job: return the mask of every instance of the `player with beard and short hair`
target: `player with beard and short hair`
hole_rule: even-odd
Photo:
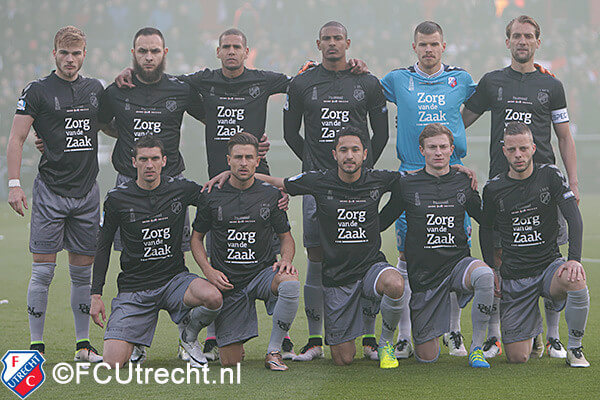
[[[502,149],[509,167],[508,171],[499,174],[488,181],[483,192],[483,211],[480,235],[481,248],[486,262],[492,262],[494,257],[494,229],[498,232],[503,252],[500,273],[502,278],[500,312],[502,335],[508,362],[525,363],[530,357],[534,338],[543,331],[542,320],[538,305],[540,296],[544,297],[546,307],[559,313],[564,307],[568,330],[568,338],[566,362],[572,367],[590,367],[583,354],[582,339],[585,329],[590,303],[585,272],[581,263],[583,224],[575,196],[560,170],[555,165],[534,163],[534,155],[537,149],[531,129],[522,122],[510,122],[505,129]],[[568,223],[568,260],[562,258],[557,242],[558,230],[558,208]]]
[[[123,250],[120,257],[121,271],[117,279],[118,293],[111,303],[111,311],[104,337],[104,347],[105,361],[113,368],[117,365],[122,366],[129,360],[135,345],[150,346],[158,320],[159,311],[165,308],[179,328],[180,341],[190,356],[192,366],[201,366],[207,362],[197,341],[198,332],[213,321],[221,309],[222,297],[219,291],[205,279],[189,272],[185,265],[181,243],[187,205],[193,205],[200,211],[207,207],[200,186],[183,178],[175,178],[160,174],[167,161],[162,142],[154,136],[148,135],[139,139],[133,147],[132,164],[137,171],[137,179],[127,181],[108,192],[103,209],[103,223],[98,236],[98,243],[91,290],[92,302],[90,313],[95,323],[103,328],[106,320],[104,304],[101,297],[109,265],[112,242],[117,228],[121,228]]]
[[[90,281],[96,246],[96,237],[99,221],[99,193],[96,181],[98,170],[97,150],[98,146],[98,128],[110,133],[109,128],[101,124],[98,118],[99,101],[103,92],[102,84],[97,80],[79,75],[86,53],[86,36],[80,29],[68,25],[56,33],[53,52],[56,68],[50,75],[28,84],[19,99],[7,147],[7,160],[9,183],[9,204],[19,215],[24,216],[23,207],[28,208],[26,196],[19,181],[23,146],[32,125],[46,149],[39,162],[39,173],[34,182],[31,216],[30,243],[29,247],[33,257],[32,273],[27,292],[27,308],[31,340],[31,349],[45,353],[43,335],[48,299],[48,290],[54,275],[56,264],[56,253],[64,249],[68,251],[69,272],[71,280],[71,305],[75,321],[76,345],[75,361],[101,362],[102,358],[89,342]]]
[[[534,155],[534,162],[538,163],[555,164],[555,157],[551,143],[551,131],[553,126],[557,137],[560,154],[567,173],[569,185],[579,202],[576,153],[575,144],[570,130],[565,93],[562,83],[542,67],[534,63],[534,56],[541,43],[539,25],[533,18],[523,15],[510,21],[506,27],[506,45],[511,54],[511,66],[485,74],[479,82],[475,92],[465,105],[463,112],[463,120],[466,127],[470,126],[487,110],[491,111],[490,163],[489,179],[508,170],[508,164],[502,152],[502,143],[505,126],[510,122],[518,121],[530,126],[537,149]],[[550,357],[564,358],[568,355],[559,339],[559,324],[560,314],[553,311],[550,302],[546,308],[547,338],[546,348]],[[567,232],[565,220],[559,213],[560,234],[558,236],[558,245],[567,243]],[[542,357],[544,348],[541,336],[535,340],[533,356]],[[497,253],[494,266],[498,268],[502,261],[499,236],[496,242]]]
[[[198,210],[193,226],[192,243],[194,255],[204,274],[223,294],[223,308],[214,322],[220,361],[223,366],[233,366],[243,360],[243,343],[259,334],[255,304],[256,299],[264,300],[268,313],[272,316],[272,330],[265,360],[265,368],[275,371],[284,371],[289,368],[282,361],[282,343],[295,317],[300,295],[300,285],[297,272],[292,263],[295,247],[286,213],[277,206],[282,195],[278,189],[254,177],[259,163],[258,150],[258,140],[251,134],[242,132],[234,135],[228,143],[228,161],[231,177],[224,186],[205,195],[208,207]],[[281,258],[276,260],[272,239],[274,232],[278,235],[281,245]],[[205,234],[211,231],[211,257],[209,262],[203,242]]]
[[[407,219],[406,248],[407,270],[412,292],[410,303],[412,330],[415,346],[415,357],[421,362],[435,362],[440,355],[439,336],[448,331],[450,324],[450,293],[456,293],[459,305],[463,308],[473,298],[471,314],[473,332],[468,363],[472,368],[490,368],[489,363],[485,360],[482,348],[494,298],[494,276],[492,270],[484,263],[471,256],[464,225],[466,212],[478,221],[481,213],[481,200],[468,176],[450,167],[450,159],[454,151],[452,131],[440,123],[433,123],[425,126],[419,137],[419,148],[425,160],[425,167],[419,171],[406,174],[396,182],[390,201],[380,213],[382,230],[386,228],[405,210]]]
[[[355,75],[348,69],[346,55],[350,42],[346,28],[338,21],[331,21],[320,27],[316,44],[322,55],[322,64],[295,77],[289,85],[287,101],[284,107],[284,139],[294,153],[302,162],[302,171],[336,169],[335,161],[331,156],[336,135],[344,127],[353,126],[365,134],[365,149],[368,155],[365,166],[371,167],[381,155],[388,139],[388,124],[386,100],[379,80],[371,74]],[[323,251],[318,232],[315,199],[308,195],[303,197],[303,212],[304,244],[308,257],[308,266],[304,294],[305,309],[309,331],[308,342],[294,359],[298,361],[309,361],[323,356],[322,341],[323,305],[323,285],[321,279]],[[363,351],[366,358],[377,360],[377,342],[373,334],[375,329],[374,325],[363,339]],[[368,136],[367,115],[373,132],[372,138]],[[304,138],[299,134],[302,121],[304,121]]]
[[[413,66],[392,70],[381,80],[387,100],[397,105],[397,140],[396,147],[397,155],[401,162],[399,171],[414,171],[425,167],[425,161],[418,143],[421,132],[425,126],[437,121],[448,127],[453,135],[455,149],[450,158],[450,165],[461,164],[461,159],[467,155],[467,145],[465,131],[460,112],[461,105],[470,97],[474,90],[475,84],[469,73],[460,68],[441,63],[446,46],[441,26],[434,21],[423,21],[414,30],[412,47],[418,59]],[[467,356],[460,325],[461,312],[455,292],[450,292],[450,331],[444,334],[443,343],[448,345],[450,356]],[[412,354],[410,315],[407,302],[399,328],[396,352],[398,358],[409,358]],[[406,278],[407,272],[404,252],[406,237],[406,214],[402,214],[395,225],[399,258],[397,267]],[[465,218],[465,230],[470,245],[471,229],[470,218]],[[405,293],[410,299],[410,286],[405,278]],[[496,331],[488,336],[500,336],[498,324]],[[497,351],[501,352],[500,348],[496,347]]]
[[[320,243],[323,247],[323,261],[322,276],[323,282],[325,342],[330,346],[333,361],[337,365],[349,365],[356,354],[355,338],[373,332],[376,317],[381,309],[382,331],[378,345],[378,356],[381,368],[394,368],[398,366],[393,347],[393,336],[402,312],[404,283],[400,272],[387,263],[384,254],[380,251],[381,239],[379,231],[379,219],[378,206],[382,195],[387,192],[402,173],[395,171],[375,170],[362,167],[368,156],[367,140],[363,132],[353,127],[346,126],[337,133],[334,140],[332,154],[336,164],[336,169],[306,172],[286,179],[257,174],[257,177],[293,195],[312,194],[316,202]],[[222,173],[209,182],[209,186],[228,177],[230,173]]]

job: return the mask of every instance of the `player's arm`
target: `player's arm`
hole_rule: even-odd
[[[191,251],[196,262],[200,267],[207,280],[220,290],[223,291],[233,289],[233,285],[229,281],[226,275],[220,271],[217,270],[212,267],[208,259],[206,250],[203,243],[203,238],[205,237],[205,233],[194,230],[190,241]]]
[[[291,82],[288,89],[288,93],[286,103],[284,106],[284,115],[283,119],[284,129],[284,140],[292,150],[297,157],[301,160],[303,159],[304,140],[300,134],[300,130],[303,114],[303,109],[301,103],[301,95],[297,91],[293,81]]]
[[[115,122],[114,118],[111,122],[107,123],[99,123],[99,129],[101,130],[107,135],[113,138],[118,138],[118,132],[116,128]]]
[[[477,191],[471,189],[467,196],[465,205],[465,209],[470,217],[474,218],[481,226],[482,216],[481,197]]]
[[[575,196],[578,203],[580,199],[578,187],[577,166],[577,159],[575,143],[570,130],[569,122],[564,122],[560,123],[555,123],[554,128],[558,141],[559,149],[561,157],[567,173],[569,185]]]
[[[14,117],[7,148],[7,162],[9,186],[14,186],[9,188],[8,202],[15,211],[22,216],[24,216],[24,212],[23,208],[28,209],[26,196],[20,184],[20,171],[22,159],[23,146],[34,120],[31,115],[17,114]]]
[[[381,85],[377,79],[375,79],[375,84],[372,90],[373,93],[370,99],[369,110],[369,119],[373,134],[371,141],[371,145],[373,153],[373,164],[375,164],[382,154],[389,138],[389,133],[388,114],[385,96]]]
[[[483,206],[481,214],[479,236],[480,246],[483,258],[487,265],[491,267],[495,267],[494,262],[494,247],[493,228],[495,221],[496,209],[487,186],[483,189]]]
[[[117,76],[114,81],[116,85],[120,88],[124,87],[131,88],[136,87],[133,83],[132,77],[134,72],[133,68],[129,67],[127,67],[121,71]]]
[[[379,217],[380,231],[382,232],[386,230],[405,210],[405,206],[401,194],[401,184],[399,180],[396,180],[391,187],[391,195],[387,203],[379,213]]]
[[[466,107],[463,107],[461,113],[464,126],[467,128],[473,124],[481,115],[476,113],[472,111]]]
[[[585,272],[581,264],[583,225],[581,214],[577,205],[577,202],[574,196],[566,201],[559,202],[559,207],[568,224],[568,238],[569,242],[568,251],[568,261],[561,266],[559,277],[565,272],[569,281],[573,282],[586,279]]]

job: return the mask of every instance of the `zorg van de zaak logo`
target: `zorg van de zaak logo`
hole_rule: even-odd
[[[22,399],[24,399],[39,387],[45,381],[45,375],[41,365],[46,361],[38,351],[28,350],[10,350],[3,356],[2,361],[4,367],[1,377],[3,383],[12,391]]]

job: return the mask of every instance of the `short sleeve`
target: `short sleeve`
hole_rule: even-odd
[[[16,114],[23,115],[29,115],[35,119],[38,115],[41,109],[42,103],[41,105],[42,98],[39,86],[32,82],[25,87],[22,92],[21,97],[17,100]]]
[[[560,204],[567,201],[575,199],[575,195],[571,190],[568,183],[566,178],[557,166],[553,165],[547,165],[544,167],[548,169],[550,184],[550,189],[552,197],[554,198],[557,204]]]
[[[369,81],[368,102],[367,107],[370,114],[382,114],[387,113],[387,105],[386,98],[384,94],[383,88],[379,80],[373,75],[369,75]]]
[[[476,87],[475,90],[465,104],[466,108],[477,114],[482,114],[486,111],[490,109],[490,105],[489,100],[487,94],[487,75],[484,75]]]
[[[311,194],[315,192],[315,186],[318,180],[323,178],[323,172],[311,171],[310,172],[306,172],[284,179],[284,184],[286,192],[292,195]]]
[[[268,91],[269,95],[273,94],[284,93],[286,92],[291,79],[290,77],[282,73],[268,72],[267,77],[268,87]]]
[[[464,76],[466,82],[465,83],[465,94],[463,103],[467,103],[465,102],[472,96],[476,89],[477,85],[473,80],[470,74],[465,71]]]
[[[290,226],[288,218],[287,213],[279,208],[276,201],[271,210],[270,222],[274,230],[277,234],[281,234],[290,231]],[[281,193],[278,194],[278,200],[282,197]]]
[[[391,102],[396,103],[396,100],[394,86],[394,70],[386,75],[385,75],[381,82],[384,92],[384,94],[387,100]]]
[[[555,86],[551,93],[550,106],[552,121],[555,124],[566,122],[569,122],[569,115],[568,117],[566,98],[563,85],[560,81],[556,80]]]
[[[287,92],[287,96],[286,101],[284,105],[284,111],[293,115],[303,115],[303,111],[302,96],[296,80],[292,79],[288,86]]]
[[[111,122],[114,117],[114,111],[111,97],[109,93],[113,87],[112,84],[107,89],[103,91],[100,100],[100,105],[98,113],[98,122],[107,124]]]

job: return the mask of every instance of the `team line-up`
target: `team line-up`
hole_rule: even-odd
[[[45,353],[43,334],[48,295],[56,264],[56,252],[67,249],[76,340],[75,360],[119,364],[143,362],[154,335],[160,309],[167,310],[179,329],[179,357],[198,367],[215,358],[228,367],[244,359],[244,342],[258,335],[255,300],[262,299],[273,322],[264,365],[275,372],[289,369],[283,360],[307,361],[324,357],[323,344],[329,345],[335,365],[349,365],[356,354],[355,339],[362,336],[363,354],[386,368],[398,367],[398,359],[413,357],[422,362],[436,362],[440,353],[439,336],[452,356],[468,356],[469,367],[490,368],[490,359],[504,352],[509,362],[522,363],[545,352],[575,367],[588,367],[581,345],[590,304],[581,258],[582,233],[575,151],[562,83],[533,60],[540,43],[540,27],[532,17],[521,16],[508,22],[505,43],[511,55],[511,65],[485,74],[477,85],[465,70],[441,63],[445,46],[442,29],[436,22],[424,21],[414,30],[415,65],[390,71],[381,81],[369,73],[363,60],[346,59],[351,40],[340,22],[330,21],[319,29],[316,44],[322,55],[321,63],[308,63],[295,77],[244,67],[249,51],[245,34],[234,27],[220,34],[216,54],[223,66],[176,77],[164,73],[168,49],[161,31],[154,28],[141,28],[133,39],[133,67],[127,68],[105,89],[98,80],[79,75],[86,53],[86,37],[80,29],[70,26],[59,29],[54,40],[55,71],[27,85],[18,101],[7,150],[9,203],[22,217],[29,205],[19,179],[23,145],[33,125],[41,156],[31,204],[30,250],[34,260],[26,298],[32,349]],[[302,163],[302,174],[284,179],[270,175],[265,127],[268,98],[275,93],[287,93],[283,122],[283,138]],[[309,262],[303,291],[309,334],[307,344],[296,354],[288,334],[299,306],[300,280],[294,264],[295,246],[287,216],[288,195],[303,195],[303,242]],[[183,177],[184,161],[179,149],[183,112],[204,123],[209,180],[207,189]],[[489,179],[480,198],[474,173],[461,163],[467,152],[465,130],[489,109],[491,115]],[[115,187],[107,193],[100,222],[97,149],[99,129],[116,139],[111,162],[118,173]],[[396,104],[398,172],[374,169],[388,139],[387,102]],[[102,295],[112,247],[120,253],[120,272],[108,322]],[[399,254],[397,266],[390,265],[381,251],[380,233],[394,222]],[[89,318],[105,330],[103,357],[89,342]],[[471,300],[472,338],[466,348],[460,325],[461,310]],[[471,217],[479,224],[483,261],[470,256]],[[567,177],[556,167],[550,140],[553,126]],[[190,251],[206,278],[190,273],[184,263],[184,251]],[[568,330],[567,347],[560,340],[558,322],[563,308]],[[543,320],[537,303],[543,296],[547,328],[545,349],[542,337]],[[382,317],[381,336],[375,339],[376,314]],[[208,328],[203,349],[197,340],[201,329]],[[388,191],[392,196],[380,211],[380,199]],[[568,242],[568,257],[563,258],[558,246]],[[197,207],[191,230],[188,206]]]

